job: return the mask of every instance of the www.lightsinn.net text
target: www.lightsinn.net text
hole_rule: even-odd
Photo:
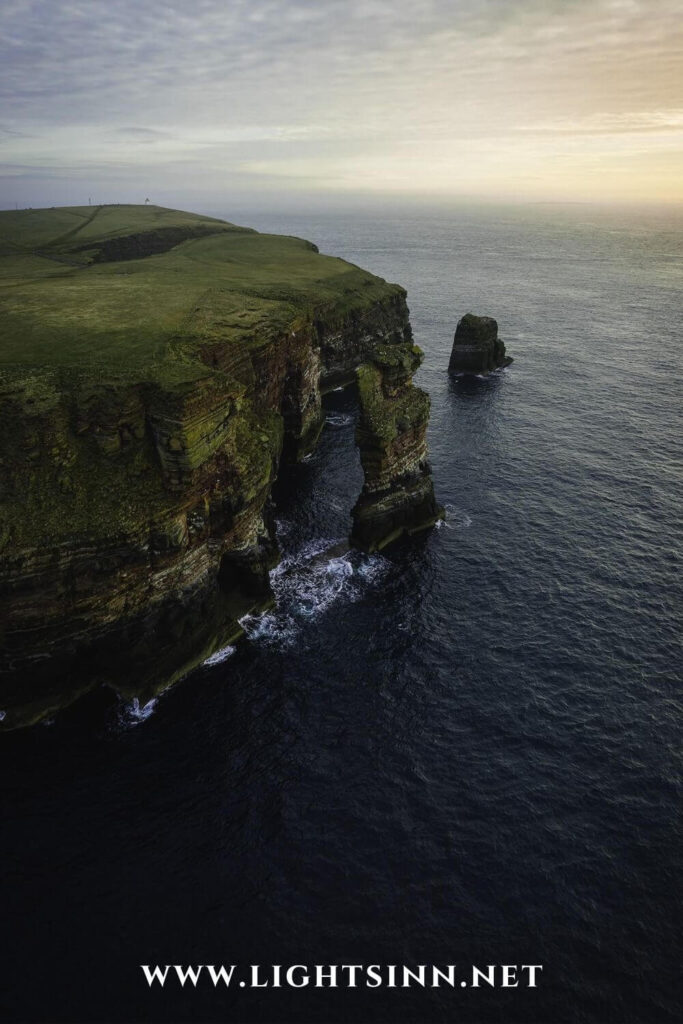
[[[187,965],[176,964],[172,965],[139,965],[150,988],[193,987],[233,987],[257,989],[274,988],[379,988],[440,987],[463,988],[537,988],[543,969],[543,965],[495,965],[459,967],[454,964],[441,966],[421,965],[416,966],[371,964],[315,965],[294,964],[290,965]]]

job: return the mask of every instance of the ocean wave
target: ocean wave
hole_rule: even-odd
[[[222,663],[234,654],[236,649],[233,645],[228,645],[213,654],[203,662],[203,666],[213,666]]]
[[[124,728],[130,728],[135,726],[148,719],[152,714],[157,704],[157,698],[153,698],[141,705],[139,698],[135,697],[132,700],[124,702],[119,710],[118,719],[119,725]]]
[[[347,550],[344,542],[319,539],[307,543],[297,552],[287,555],[270,574],[271,582],[276,600],[276,609],[257,615],[246,615],[240,622],[249,640],[269,646],[290,646],[310,624],[315,619],[341,600],[352,602],[359,600],[367,590],[381,579],[390,570],[391,564],[383,555],[370,555],[354,550]]]
[[[326,424],[334,428],[341,428],[349,426],[354,423],[355,416],[350,413],[329,413],[326,418]]]
[[[375,583],[386,576],[392,564],[386,557],[378,554],[371,556],[366,556],[364,561],[359,562],[356,570],[357,574],[364,580],[368,582]]]
[[[300,628],[296,621],[289,615],[279,612],[270,611],[257,615],[250,614],[240,619],[240,624],[244,630],[247,637],[251,642],[268,647],[276,646],[285,648],[293,645],[299,634]]]
[[[472,519],[468,513],[452,504],[448,503],[444,506],[446,514],[446,518],[440,521],[435,525],[440,529],[444,528],[452,530],[469,528],[472,524]]]

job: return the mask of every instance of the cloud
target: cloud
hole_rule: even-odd
[[[599,135],[657,133],[683,133],[683,108],[670,110],[625,112],[620,114],[597,113],[575,121],[568,119],[545,123],[518,126],[516,131],[552,135]]]
[[[122,136],[133,139],[146,140],[153,141],[159,139],[164,139],[168,137],[168,133],[153,129],[133,126],[123,126],[109,129],[110,132],[118,136]]]
[[[578,192],[592,186],[597,140],[606,154],[629,155],[618,140],[634,136],[633,153],[641,151],[643,138],[675,137],[682,126],[678,93],[683,35],[679,0],[394,0],[194,0],[145,0],[5,0],[0,11],[0,101],[4,111],[1,136],[5,161],[36,169],[67,165],[91,175],[107,167],[114,177],[125,167],[171,179],[180,166],[192,167],[195,183],[216,195],[226,180],[251,174],[254,184],[277,178],[287,187],[328,188],[331,181],[356,179],[362,188],[431,189],[480,177],[483,187],[511,191],[533,178],[539,188],[551,189],[558,176],[547,171],[569,151]]]
[[[25,133],[23,133],[15,129],[13,129],[3,125],[0,125],[0,135],[3,135],[13,137],[25,137]]]

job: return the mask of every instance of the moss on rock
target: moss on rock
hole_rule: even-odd
[[[361,410],[358,438],[367,483],[354,513],[354,541],[370,548],[423,525],[437,513],[424,448],[429,399],[410,382],[422,355],[413,342],[403,290],[338,259],[319,255],[314,246],[299,239],[265,235],[212,219],[160,208],[125,206],[0,213],[0,313],[3,325],[0,377],[0,624],[2,631],[0,701],[5,727],[33,721],[100,682],[142,694],[164,687],[239,632],[238,617],[271,599],[267,573],[279,559],[269,498],[285,449],[299,459],[314,447],[322,425],[321,392],[331,381],[358,376]]]

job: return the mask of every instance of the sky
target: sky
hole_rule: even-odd
[[[359,198],[556,202],[683,202],[683,0],[229,0],[3,0],[0,9],[0,207],[151,201],[173,206],[260,202],[272,206]]]

